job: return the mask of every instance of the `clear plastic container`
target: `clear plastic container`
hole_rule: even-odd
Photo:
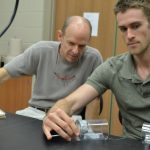
[[[76,125],[79,127],[80,131],[80,135],[78,139],[78,140],[93,139],[97,139],[104,140],[108,139],[109,128],[107,120],[100,120],[102,119],[96,120],[83,120],[79,119],[81,120],[76,120]]]

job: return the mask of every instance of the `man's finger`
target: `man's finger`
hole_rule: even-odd
[[[63,120],[65,121],[61,122],[61,126],[63,129],[64,130],[71,136],[72,135],[74,135],[79,136],[79,132],[80,132],[73,119],[67,115],[64,111],[60,110],[57,111],[57,112],[59,116],[60,116],[62,120]]]
[[[47,120],[48,122],[47,117],[45,117],[43,121],[43,127],[42,125],[43,131],[45,134],[48,140],[52,139],[52,135],[50,133],[51,130],[48,125]]]

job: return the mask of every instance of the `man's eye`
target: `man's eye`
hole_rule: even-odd
[[[71,46],[74,46],[75,44],[71,42],[67,43]]]
[[[120,31],[122,32],[126,32],[127,30],[127,28],[125,27],[119,27]]]
[[[79,45],[79,48],[82,49],[87,45]]]
[[[137,29],[142,25],[138,23],[134,24],[132,24],[131,27],[133,29]]]

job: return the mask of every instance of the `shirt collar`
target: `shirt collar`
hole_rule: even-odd
[[[134,64],[132,55],[129,53],[126,55],[126,57],[124,61],[121,69],[120,72],[121,77],[127,79],[132,80],[132,82],[137,83],[141,83],[142,82],[136,71]]]

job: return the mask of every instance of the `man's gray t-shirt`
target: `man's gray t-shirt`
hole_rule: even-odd
[[[29,105],[36,107],[40,107],[45,108],[51,107],[56,101],[66,96],[76,89],[78,87],[83,84],[86,80],[91,74],[96,67],[102,63],[102,59],[101,55],[98,50],[95,49],[91,47],[87,46],[83,55],[78,62],[74,63],[70,63],[66,61],[59,56],[59,52],[58,52],[60,44],[59,42],[49,41],[42,41],[35,44],[30,47],[23,53],[19,55],[10,62],[4,66],[4,67],[12,77],[17,77],[23,75],[35,75],[35,82],[33,87],[32,96],[30,100],[29,101]]]

